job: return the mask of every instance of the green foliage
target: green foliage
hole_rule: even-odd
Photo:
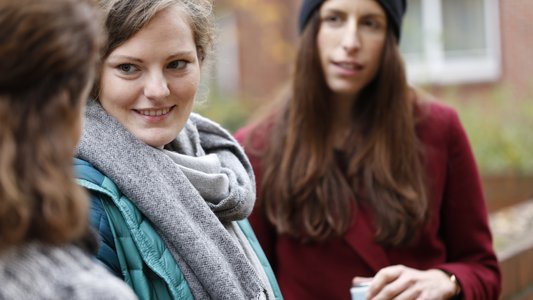
[[[450,91],[445,98],[446,102],[456,108],[470,140],[481,173],[486,174],[504,173],[509,174],[533,174],[533,126],[533,95],[519,97],[515,96],[510,90],[503,87],[498,87],[485,97],[457,100],[454,91]]]
[[[195,106],[194,111],[218,123],[231,133],[244,125],[248,119],[252,109],[251,109],[250,105],[242,101],[235,99],[226,99],[215,97],[209,97],[209,99],[203,102],[197,103]]]
[[[513,94],[511,90],[500,86],[488,93],[481,93],[471,97],[458,96],[456,90],[450,88],[447,93],[442,99],[457,110],[470,140],[478,166],[482,174],[533,174],[533,92],[526,96],[519,97]],[[208,100],[196,106],[195,111],[219,123],[225,128],[232,132],[244,125],[254,110],[254,106],[247,102],[242,100],[221,98],[210,95]]]

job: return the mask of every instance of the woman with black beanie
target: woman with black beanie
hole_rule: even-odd
[[[408,85],[398,43],[406,2],[401,0],[304,0],[299,19],[301,38],[291,85],[278,107],[259,121],[238,131],[235,136],[244,145],[254,167],[259,197],[250,221],[273,267],[285,299],[349,299],[351,285],[369,281],[366,299],[498,299],[502,281],[494,250],[479,176],[469,142],[455,111]]]

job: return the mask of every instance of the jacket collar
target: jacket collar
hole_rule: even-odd
[[[353,215],[352,223],[348,230],[344,236],[345,241],[354,249],[369,266],[374,273],[385,267],[390,265],[390,262],[386,253],[382,246],[374,242],[375,234],[375,229],[369,213],[362,207],[358,207]]]

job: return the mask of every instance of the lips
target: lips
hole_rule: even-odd
[[[332,63],[336,66],[340,68],[344,69],[348,71],[359,71],[363,69],[363,67],[361,64],[354,62],[339,61],[337,62],[333,61]]]
[[[135,109],[136,112],[144,116],[154,117],[163,116],[169,113],[175,106],[174,104],[174,106],[163,108],[143,109]]]

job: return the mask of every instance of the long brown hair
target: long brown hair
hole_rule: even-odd
[[[79,134],[82,110],[96,62],[103,32],[99,26],[97,9],[87,0],[18,0],[0,2],[0,118],[1,122],[0,131],[0,250],[32,240],[55,244],[69,243],[86,233],[88,222],[86,193],[75,183],[72,164],[72,156]]]
[[[319,13],[315,13],[303,33],[298,50],[292,89],[274,118],[268,142],[262,155],[263,172],[258,204],[280,233],[285,233],[304,240],[319,241],[342,235],[349,227],[354,210],[364,206],[374,213],[377,228],[376,241],[383,245],[399,245],[409,243],[416,231],[427,220],[428,208],[421,149],[415,132],[414,101],[406,80],[405,71],[395,36],[389,27],[380,68],[375,78],[361,93],[352,110],[352,132],[343,150],[346,166],[341,168],[333,146],[332,122],[335,117],[328,101],[331,97],[331,92],[326,84],[319,60],[316,38],[320,26]],[[263,129],[256,127],[252,135]]]

